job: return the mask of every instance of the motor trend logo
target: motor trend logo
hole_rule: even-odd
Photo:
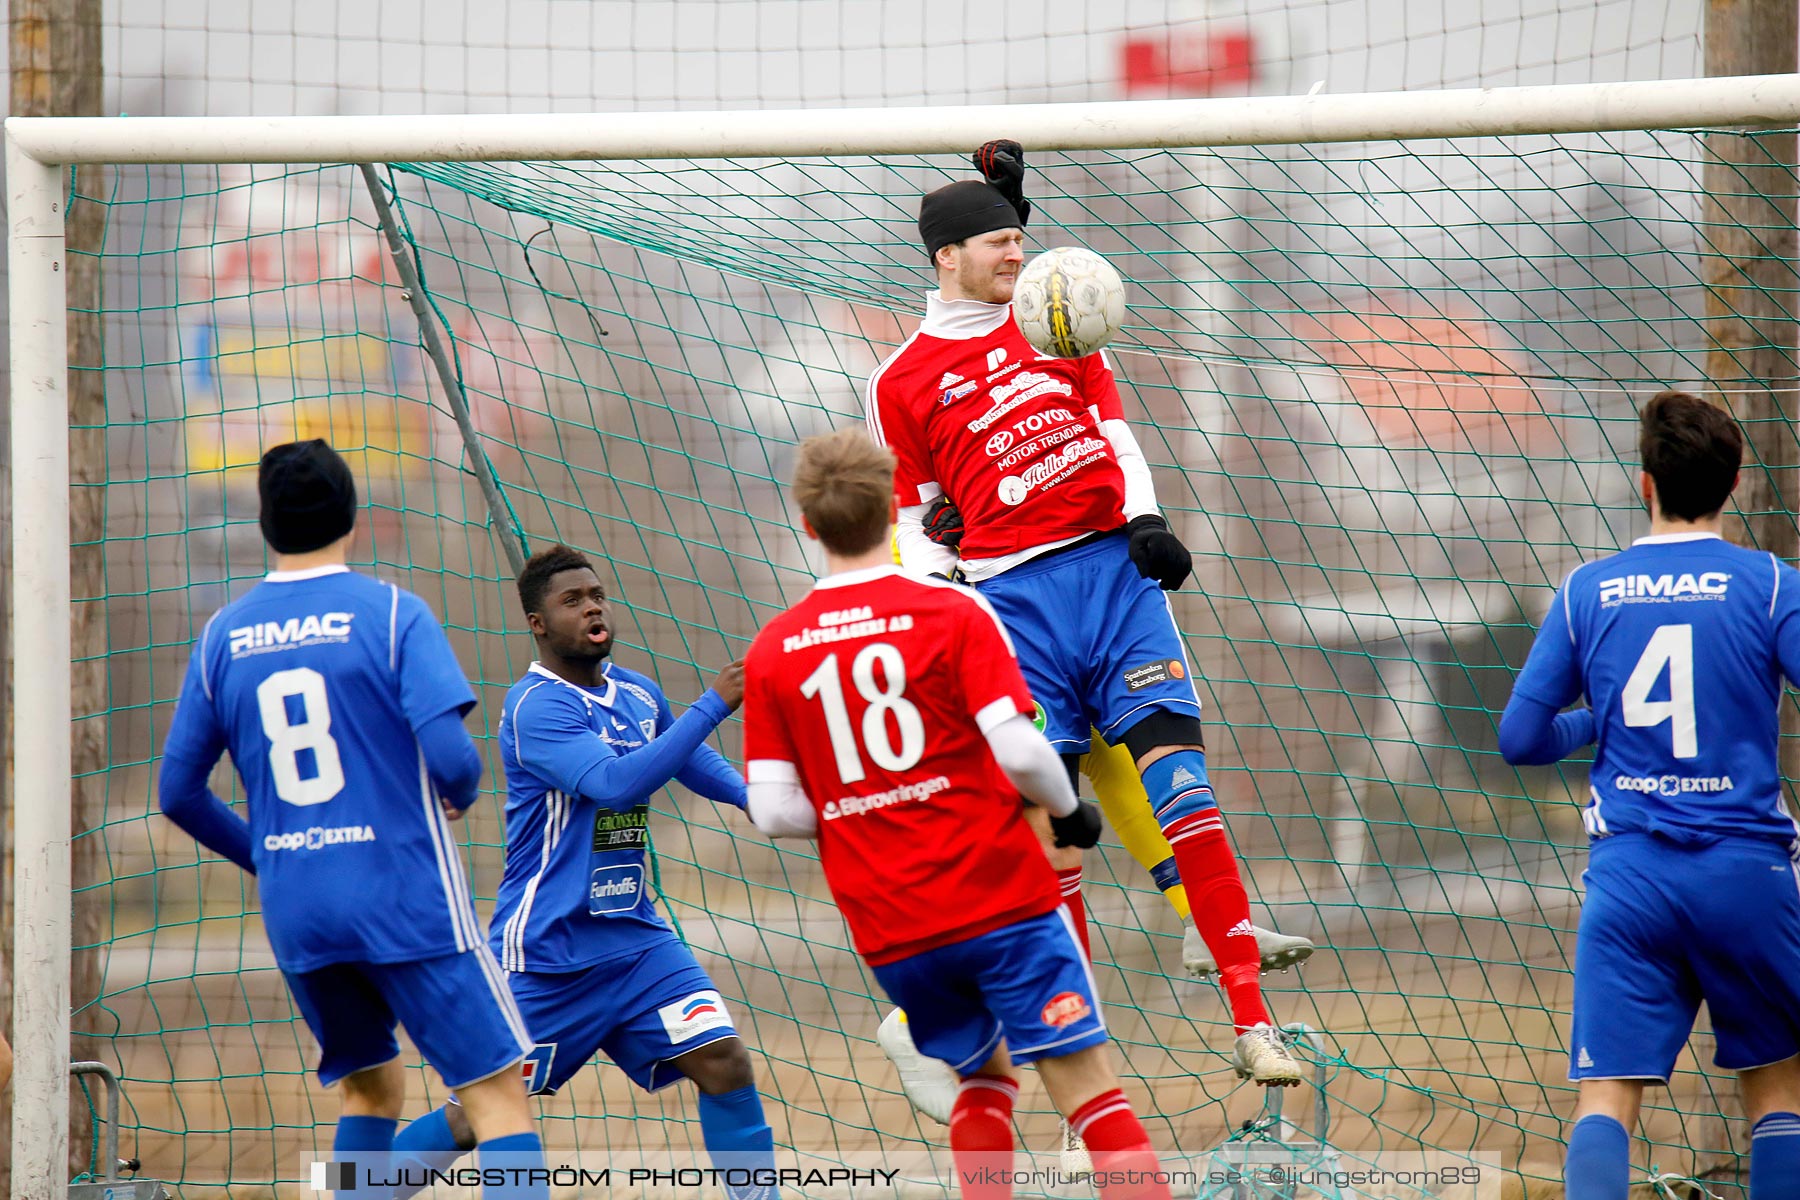
[[[671,1004],[660,1007],[657,1011],[671,1043],[680,1043],[692,1039],[712,1030],[732,1028],[729,1014],[719,993],[709,990],[694,993]]]
[[[1092,1010],[1084,996],[1072,991],[1065,991],[1054,996],[1042,1007],[1041,1018],[1044,1024],[1060,1030],[1090,1015]]]
[[[1599,601],[1604,608],[1621,604],[1686,602],[1725,599],[1731,574],[1715,572],[1652,575],[1639,573],[1602,580],[1599,586]]]
[[[996,469],[1009,471],[1018,464],[1026,461],[1043,451],[1083,435],[1087,427],[1078,423],[1065,426],[1040,435],[1018,446],[993,464]]]
[[[916,802],[948,789],[951,785],[947,776],[940,775],[921,781],[903,784],[889,790],[862,796],[848,796],[827,802],[822,811],[823,820],[830,821],[880,810],[897,804]]]
[[[279,621],[264,621],[230,629],[228,651],[232,658],[313,645],[347,642],[350,636],[354,613],[332,612]]]

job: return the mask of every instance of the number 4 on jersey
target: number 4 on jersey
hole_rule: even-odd
[[[919,709],[904,697],[906,666],[898,649],[889,643],[873,643],[861,649],[851,664],[851,679],[859,694],[869,703],[863,715],[861,746],[878,767],[891,772],[905,771],[918,763],[924,754],[925,730]],[[847,785],[866,779],[866,771],[846,705],[839,670],[838,654],[830,653],[801,685],[801,694],[808,699],[820,699],[841,781]],[[892,712],[899,732],[899,747],[893,745],[886,717]],[[874,674],[877,663],[883,669],[880,683]]]
[[[1698,756],[1697,722],[1694,698],[1694,673],[1692,625],[1676,624],[1657,628],[1625,684],[1621,694],[1624,723],[1630,727],[1651,727],[1667,721],[1671,723],[1672,753],[1677,759],[1690,759]],[[1669,700],[1650,701],[1650,692],[1667,666],[1669,679]]]

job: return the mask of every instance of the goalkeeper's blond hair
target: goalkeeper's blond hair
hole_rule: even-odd
[[[792,485],[793,496],[813,533],[828,550],[842,556],[858,555],[874,548],[887,537],[893,509],[895,459],[887,449],[877,446],[861,429],[850,427],[806,439],[799,447]]]

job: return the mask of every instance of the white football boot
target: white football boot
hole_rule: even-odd
[[[1301,1063],[1293,1056],[1286,1038],[1280,1030],[1272,1025],[1262,1022],[1237,1037],[1233,1051],[1232,1066],[1238,1076],[1264,1086],[1297,1086],[1302,1082],[1303,1070]]]
[[[1266,972],[1289,969],[1311,956],[1316,948],[1313,942],[1304,937],[1288,935],[1252,926],[1259,953],[1261,971]],[[1217,973],[1218,968],[1211,952],[1197,928],[1190,921],[1184,934],[1182,949],[1182,965],[1190,976],[1202,979]]]
[[[1062,1141],[1059,1159],[1059,1170],[1061,1175],[1069,1179],[1093,1175],[1093,1164],[1091,1156],[1083,1141],[1066,1119],[1061,1125]]]
[[[877,1035],[879,1045],[898,1071],[903,1093],[916,1110],[940,1124],[948,1125],[961,1082],[949,1064],[922,1054],[912,1041],[904,1011],[895,1008],[880,1024]]]

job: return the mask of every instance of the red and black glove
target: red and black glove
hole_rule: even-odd
[[[1013,206],[1019,216],[1021,228],[1028,222],[1032,204],[1023,196],[1022,187],[1026,169],[1023,149],[1019,142],[1008,140],[994,140],[986,143],[972,155],[973,164],[987,182],[996,188]]]
[[[927,537],[936,544],[953,550],[959,547],[965,533],[965,527],[961,513],[947,497],[940,496],[927,511],[922,520],[922,525]]]

